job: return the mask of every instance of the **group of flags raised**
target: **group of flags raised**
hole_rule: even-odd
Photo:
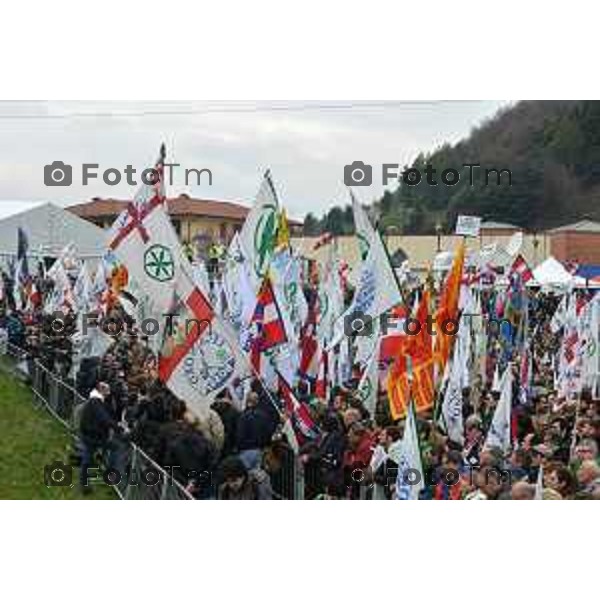
[[[354,195],[350,193],[362,259],[351,304],[344,304],[348,265],[338,256],[332,235],[322,236],[315,246],[329,248],[328,260],[317,272],[308,272],[299,253],[291,247],[286,219],[269,172],[265,174],[254,204],[240,232],[231,240],[222,281],[211,285],[191,267],[168,215],[163,175],[164,145],[155,166],[156,177],[153,186],[143,185],[108,233],[107,253],[92,277],[83,263],[72,287],[67,272],[78,261],[73,247],[67,247],[47,274],[56,284],[45,308],[50,311],[67,306],[78,312],[95,309],[107,312],[117,297],[133,317],[161,319],[167,313],[177,313],[181,322],[198,321],[198,327],[174,327],[154,344],[159,356],[159,377],[201,418],[207,418],[213,398],[225,388],[232,389],[246,378],[259,377],[272,401],[283,416],[294,447],[319,434],[306,406],[292,392],[299,378],[309,382],[315,395],[327,402],[332,385],[347,382],[354,360],[363,366],[357,394],[373,417],[381,389],[386,389],[392,419],[407,419],[403,444],[403,459],[410,468],[418,456],[415,415],[434,408],[439,390],[441,399],[435,414],[452,439],[462,442],[462,390],[468,386],[468,363],[477,366],[485,379],[486,338],[481,317],[456,332],[444,329],[444,322],[458,322],[465,307],[482,316],[481,300],[476,283],[494,271],[490,268],[465,276],[465,242],[458,243],[452,265],[436,300],[426,286],[412,308],[407,305],[383,241]],[[526,317],[524,287],[533,276],[524,258],[518,255],[508,273],[509,287],[500,305],[504,314],[525,332]],[[512,369],[509,363],[495,385],[501,396],[488,435],[488,444],[510,447]],[[560,360],[573,371],[582,331],[577,325],[577,306],[566,295],[555,326],[565,330]],[[23,303],[40,302],[27,262],[28,243],[25,233],[19,229],[15,277]],[[417,335],[379,332],[379,317],[387,312],[420,323]],[[373,318],[373,335],[348,338],[344,319],[358,311]],[[523,334],[519,382],[525,400],[531,380],[531,354]],[[434,336],[425,324],[433,313]],[[574,384],[565,376],[565,389]],[[589,317],[598,319],[598,310]]]
[[[229,315],[233,314],[237,299],[242,301],[238,333],[214,309],[206,289],[199,289],[168,216],[163,175],[164,145],[155,166],[157,176],[153,186],[143,185],[110,230],[107,242],[109,252],[98,268],[93,282],[84,264],[73,287],[67,275],[66,262],[74,253],[72,246],[66,249],[49,274],[56,283],[49,310],[67,306],[80,310],[93,308],[93,298],[106,311],[117,296],[128,309],[148,317],[159,317],[176,306],[191,317],[211,325],[210,330],[229,342],[222,350],[235,359],[229,377],[215,379],[216,386],[201,388],[203,399],[189,385],[189,377],[180,368],[200,343],[204,332],[197,328],[161,341],[160,374],[171,387],[200,413],[204,412],[212,398],[235,377],[247,372],[267,379],[268,363],[274,363],[280,380],[286,372],[289,386],[296,375],[312,382],[315,394],[326,399],[334,377],[341,379],[341,369],[332,370],[334,356],[340,361],[340,346],[346,341],[343,329],[344,316],[360,310],[376,318],[403,305],[403,299],[383,242],[356,198],[352,195],[357,235],[360,241],[363,260],[354,299],[349,307],[344,308],[341,262],[333,253],[323,272],[321,299],[317,293],[291,324],[290,312],[282,309],[287,303],[285,276],[299,259],[290,250],[286,219],[280,207],[270,174],[266,173],[255,203],[240,233],[232,243],[232,249],[237,246],[243,267],[236,266],[231,273],[242,296],[235,298],[224,281],[222,291],[231,305]],[[434,363],[442,372],[449,355],[451,340],[441,335],[435,348],[425,333],[403,339],[393,363],[387,385],[393,418],[406,416],[410,395],[414,399],[418,411],[432,407],[434,392]],[[374,413],[379,387],[381,337],[378,331],[369,340],[357,339],[369,367],[365,371],[359,388],[370,411]],[[438,316],[455,317],[464,250],[461,245],[440,303]],[[31,291],[32,282],[27,263],[27,237],[19,230],[17,261],[17,279],[30,302],[39,297]],[[283,268],[284,280],[275,288],[276,271],[270,267],[278,248],[288,256]],[[296,344],[287,369],[277,362],[284,359],[272,351],[282,346]],[[422,321],[429,312],[430,297],[424,293],[415,317]],[[296,276],[297,301],[302,300],[302,279]],[[249,350],[246,358],[238,350],[239,346]],[[245,298],[243,284],[236,276],[245,275]],[[134,304],[127,301],[130,292],[135,300]],[[326,244],[331,241],[330,236],[320,242]],[[245,342],[239,331],[246,331]]]

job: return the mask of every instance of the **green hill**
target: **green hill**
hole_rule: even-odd
[[[436,169],[438,182],[442,170],[452,168],[458,170],[462,178],[456,186],[428,186],[423,179],[417,187],[401,184],[393,191],[389,191],[371,208],[381,231],[393,226],[403,233],[432,233],[439,222],[447,232],[453,228],[456,216],[461,213],[479,215],[488,220],[507,221],[530,230],[549,228],[580,219],[584,216],[600,219],[600,101],[522,101],[499,112],[455,145],[445,145],[428,154],[420,154],[410,166],[423,172],[429,163]],[[353,232],[351,210],[337,207],[320,219],[308,214],[305,223],[305,233],[310,235],[328,231],[337,234]],[[512,185],[496,185],[490,178],[490,185],[484,186],[483,168],[510,169],[512,173]],[[474,171],[474,186],[469,185],[469,171],[461,165],[478,162],[482,168]]]
[[[76,484],[72,487],[46,487],[44,480],[44,465],[57,461],[68,463],[69,449],[71,440],[67,430],[41,406],[34,404],[32,392],[22,383],[1,369],[0,364],[0,499],[116,499],[116,495],[111,488],[104,485],[94,486],[94,494],[85,497],[80,493]],[[77,482],[77,470],[73,469],[73,482]]]

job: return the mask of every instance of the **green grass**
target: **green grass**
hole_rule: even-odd
[[[47,487],[44,482],[44,466],[58,460],[68,464],[72,438],[64,426],[50,415],[44,407],[35,402],[32,393],[25,384],[12,377],[0,367],[0,499],[113,499],[118,498],[111,488],[102,484],[92,486],[92,495],[85,496],[80,492],[76,483],[78,473],[77,469],[73,469],[73,487]]]

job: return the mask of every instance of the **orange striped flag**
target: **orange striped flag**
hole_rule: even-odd
[[[428,329],[427,320],[429,313],[429,292],[425,290],[414,318],[421,324],[417,334],[406,336],[406,341],[399,355],[390,370],[387,382],[389,400],[391,415],[394,420],[406,417],[411,395],[414,401],[417,414],[433,407],[435,389],[433,378],[433,363],[432,338]],[[408,331],[416,332],[417,325],[411,322]],[[411,368],[407,368],[409,360]]]
[[[436,327],[434,360],[438,368],[438,373],[443,373],[451,351],[454,339],[457,333],[455,324],[458,317],[458,306],[465,253],[465,243],[463,239],[458,249],[451,269],[446,279],[444,287],[441,293],[435,318]],[[444,323],[448,333],[444,333]]]

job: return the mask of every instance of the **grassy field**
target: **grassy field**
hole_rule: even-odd
[[[22,383],[13,378],[0,367],[0,499],[113,499],[118,498],[110,487],[102,485],[93,486],[91,495],[85,496],[77,489],[77,470],[73,468],[73,487],[46,487],[44,480],[44,466],[58,460],[68,464],[71,438],[67,430],[42,407],[34,403],[32,392]]]

